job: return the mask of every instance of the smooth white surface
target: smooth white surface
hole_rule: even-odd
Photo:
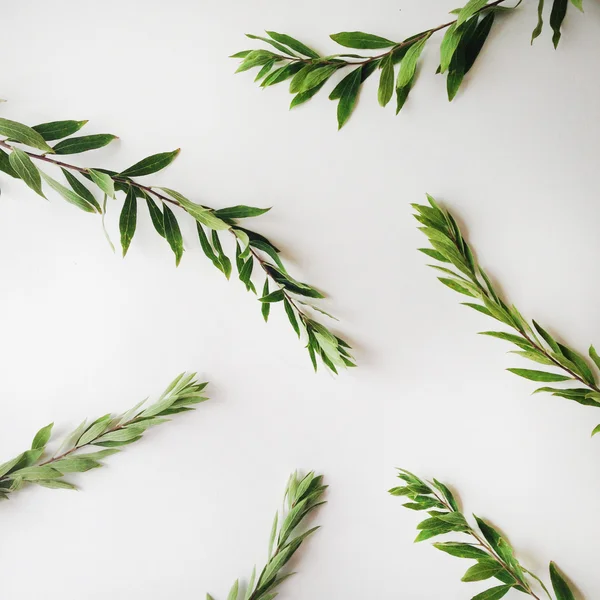
[[[8,600],[145,599],[224,597],[232,581],[263,560],[270,522],[291,469],[319,469],[330,483],[329,504],[317,515],[322,527],[295,564],[299,573],[281,592],[287,600],[467,599],[484,586],[459,582],[467,563],[412,542],[418,517],[386,494],[398,465],[448,482],[460,490],[466,509],[491,519],[508,534],[527,566],[545,574],[549,559],[556,560],[588,600],[600,596],[597,559],[600,553],[600,441],[588,437],[600,418],[591,409],[543,395],[530,397],[534,385],[503,371],[519,362],[504,354],[504,343],[474,335],[493,324],[460,305],[457,295],[441,286],[415,249],[423,244],[408,206],[430,192],[457,212],[482,262],[520,309],[581,350],[600,339],[598,267],[600,211],[598,198],[600,9],[589,1],[585,17],[571,9],[559,51],[552,50],[548,32],[530,49],[535,3],[530,1],[495,29],[478,64],[455,103],[446,103],[444,79],[434,76],[438,37],[428,47],[420,79],[402,116],[376,106],[376,78],[369,79],[351,123],[337,134],[334,105],[322,94],[291,114],[286,86],[260,91],[249,74],[235,75],[230,53],[255,45],[242,35],[267,28],[288,32],[326,52],[336,50],[327,34],[355,28],[398,39],[444,21],[455,0],[378,0],[208,2],[108,0],[102,3],[28,1],[3,6],[2,116],[30,123],[66,118],[91,119],[85,133],[113,132],[122,139],[105,149],[81,156],[81,163],[121,168],[151,153],[183,147],[178,161],[154,179],[215,207],[244,203],[275,208],[252,224],[283,247],[296,275],[329,292],[327,307],[341,318],[339,330],[355,343],[360,367],[335,379],[323,372],[313,376],[307,356],[278,309],[265,326],[257,303],[237,281],[227,282],[200,252],[189,220],[183,226],[187,250],[179,270],[144,213],[126,261],[109,252],[98,221],[53,196],[47,204],[18,182],[1,175],[0,266],[2,394],[0,456],[7,458],[26,448],[38,427],[55,420],[59,434],[85,417],[124,409],[148,394],[157,394],[181,369],[196,370],[211,381],[211,401],[107,461],[107,468],[75,477],[80,494],[31,488],[0,507],[1,598]],[[117,210],[108,218],[115,240]]]

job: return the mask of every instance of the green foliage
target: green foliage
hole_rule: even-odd
[[[349,345],[316,319],[317,314],[329,315],[306,299],[318,300],[325,297],[316,288],[292,278],[281,259],[279,249],[267,238],[243,226],[242,220],[263,215],[271,209],[240,205],[216,209],[193,202],[174,189],[140,184],[135,178],[153,174],[171,165],[181,150],[153,154],[118,172],[97,168],[85,168],[69,164],[48,155],[83,153],[106,145],[117,137],[111,134],[105,134],[70,137],[84,126],[88,121],[67,120],[41,124],[33,127],[5,119],[0,119],[0,134],[7,137],[0,140],[0,171],[20,180],[45,199],[44,186],[56,192],[68,202],[89,213],[102,214],[102,226],[109,199],[125,196],[119,219],[120,240],[123,256],[128,253],[138,225],[138,202],[146,203],[155,231],[165,240],[175,256],[175,264],[179,265],[184,253],[184,242],[178,219],[183,213],[196,221],[200,245],[205,255],[229,279],[232,272],[232,257],[224,247],[222,235],[235,242],[235,259],[240,279],[248,290],[256,295],[256,286],[252,279],[262,272],[264,279],[263,289],[271,289],[272,299],[260,298],[262,316],[267,320],[273,303],[280,302],[294,332],[305,341],[312,364],[317,368],[318,360],[333,372],[354,365]],[[312,57],[315,52],[286,35],[269,32],[276,47],[286,45],[303,56]],[[321,85],[328,69],[306,72],[299,85]],[[42,164],[57,168],[57,174],[65,179],[63,184],[38,167]],[[265,51],[256,51],[252,60],[261,64]],[[45,152],[41,154],[20,148],[20,144]],[[46,142],[59,140],[52,149]],[[95,197],[99,193],[103,201]]]
[[[8,499],[9,495],[29,483],[57,489],[75,489],[74,485],[63,478],[67,474],[87,471],[102,466],[101,460],[120,451],[119,447],[132,443],[140,439],[148,428],[169,421],[168,416],[193,410],[195,405],[208,399],[202,394],[207,383],[198,383],[195,378],[195,374],[182,374],[175,378],[155,403],[144,407],[145,400],[127,412],[119,415],[106,414],[90,423],[85,421],[66,437],[57,451],[50,457],[46,457],[46,447],[50,440],[53,424],[44,427],[34,437],[30,449],[0,465],[0,499]],[[89,452],[91,446],[105,447],[104,450]]]
[[[305,539],[320,528],[314,527],[299,533],[298,532],[305,520],[315,509],[323,504],[322,497],[327,487],[322,484],[323,477],[312,472],[300,479],[296,473],[292,474],[288,482],[284,498],[285,508],[277,512],[274,519],[269,540],[269,546],[266,563],[258,575],[254,567],[244,594],[240,590],[239,581],[235,581],[228,595],[227,600],[272,600],[277,594],[277,588],[294,573],[285,573],[285,566],[298,550]],[[207,593],[207,599],[213,600],[211,596]]]
[[[458,17],[454,20],[399,41],[394,41],[372,34],[359,31],[342,32],[331,35],[332,40],[345,48],[360,50],[386,50],[376,55],[345,54],[320,55],[297,40],[286,35],[267,32],[268,37],[246,34],[250,39],[262,41],[277,51],[261,49],[238,52],[231,57],[242,61],[236,72],[243,72],[253,68],[259,69],[256,79],[263,88],[290,80],[290,92],[294,95],[290,109],[305,102],[314,96],[336,73],[348,71],[329,96],[331,100],[338,101],[337,116],[339,129],[346,123],[354,109],[362,84],[377,69],[381,70],[378,89],[378,102],[383,107],[388,105],[395,87],[397,97],[396,114],[403,108],[416,79],[419,59],[430,37],[437,32],[446,30],[441,44],[439,73],[447,73],[448,98],[451,102],[458,92],[467,73],[471,70],[484,46],[498,14],[512,11],[520,5],[522,0],[512,7],[501,6],[508,0],[469,0],[463,8],[452,11]],[[568,7],[568,0],[553,0],[550,23],[554,33],[553,40],[556,47],[560,39],[562,26]],[[539,0],[538,21],[532,37],[532,41],[542,33],[544,22],[544,0]],[[583,0],[570,0],[578,9],[583,10]]]
[[[402,484],[388,491],[391,495],[405,497],[410,501],[403,505],[411,510],[427,512],[428,517],[417,526],[418,534],[414,541],[418,542],[453,533],[462,535],[461,541],[450,541],[434,542],[434,547],[452,556],[476,561],[467,570],[461,581],[474,582],[497,579],[502,585],[491,583],[491,587],[485,591],[474,596],[471,600],[495,600],[503,597],[511,590],[519,591],[535,599],[540,600],[535,588],[538,583],[550,600],[554,599],[540,578],[521,565],[515,555],[515,551],[506,538],[488,522],[474,515],[476,526],[469,524],[454,495],[446,485],[436,480],[426,481],[403,469],[398,469],[398,478],[402,480]],[[573,600],[573,595],[568,584],[554,563],[550,563],[550,576],[556,600]]]
[[[535,320],[530,323],[526,321],[516,307],[507,303],[480,265],[451,213],[438,205],[429,195],[429,205],[413,204],[416,219],[421,225],[420,229],[427,237],[432,247],[419,250],[442,264],[428,265],[446,275],[438,278],[443,284],[459,293],[473,298],[476,302],[464,302],[465,305],[498,321],[512,329],[514,333],[502,331],[483,331],[482,335],[499,338],[512,344],[518,349],[512,352],[525,358],[554,369],[550,371],[536,369],[508,368],[510,372],[529,380],[537,382],[572,382],[572,386],[563,388],[539,387],[536,392],[546,392],[587,406],[600,407],[600,390],[597,372],[600,367],[600,358],[592,345],[588,351],[591,361],[575,350],[557,340]],[[600,431],[597,427],[594,434]]]

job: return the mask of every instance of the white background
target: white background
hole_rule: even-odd
[[[308,358],[279,309],[265,326],[258,304],[236,279],[229,282],[201,255],[190,221],[183,224],[187,251],[178,270],[167,244],[155,234],[144,210],[127,259],[111,254],[97,218],[77,210],[52,194],[49,204],[3,174],[0,213],[1,383],[0,456],[6,459],[27,448],[36,429],[53,420],[61,434],[84,418],[128,408],[146,395],[159,393],[179,370],[196,370],[211,382],[209,404],[150,433],[99,470],[72,478],[82,489],[78,494],[30,487],[2,505],[0,513],[2,599],[200,599],[206,591],[222,599],[233,580],[264,560],[269,528],[289,472],[296,468],[323,471],[330,486],[327,506],[317,515],[322,527],[293,565],[300,573],[281,590],[285,599],[467,599],[486,586],[459,582],[467,563],[412,542],[418,517],[388,495],[398,465],[446,481],[459,490],[467,510],[489,518],[509,536],[528,567],[546,576],[548,560],[556,560],[588,600],[600,596],[597,559],[600,554],[600,441],[588,437],[600,414],[562,399],[530,394],[534,385],[503,370],[518,363],[502,342],[475,335],[493,323],[460,305],[458,296],[439,284],[416,248],[425,244],[409,209],[429,192],[456,211],[483,264],[522,311],[580,350],[600,340],[598,160],[600,156],[599,4],[588,0],[585,17],[571,9],[559,51],[553,50],[548,29],[531,49],[528,38],[536,20],[533,0],[496,26],[480,59],[455,102],[446,102],[444,78],[436,76],[438,37],[427,48],[419,81],[401,117],[376,105],[376,77],[367,82],[355,114],[338,134],[334,106],[324,93],[289,114],[286,85],[260,91],[250,73],[233,76],[236,64],[227,55],[257,45],[242,34],[270,29],[291,33],[324,52],[337,51],[327,34],[356,28],[398,40],[445,21],[456,0],[333,0],[222,2],[106,0],[102,3],[22,1],[3,6],[2,116],[32,124],[59,119],[91,119],[84,133],[114,132],[121,139],[103,150],[73,158],[83,165],[121,169],[149,154],[181,147],[182,154],[168,170],[151,179],[216,208],[240,203],[275,208],[251,224],[283,248],[295,274],[329,293],[325,306],[341,318],[338,330],[354,343],[360,367],[338,377],[312,373]],[[118,209],[108,217],[115,241]]]

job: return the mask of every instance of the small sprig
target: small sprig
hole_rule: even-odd
[[[503,597],[511,590],[522,592],[537,600],[541,600],[533,587],[533,580],[539,584],[550,600],[574,600],[574,596],[568,584],[554,563],[549,563],[550,578],[555,596],[553,597],[541,579],[521,565],[515,555],[515,551],[506,538],[488,522],[474,515],[477,527],[472,526],[463,514],[457,501],[448,486],[436,480],[425,481],[406,470],[398,469],[398,477],[404,482],[401,486],[392,488],[389,493],[395,496],[406,497],[410,500],[403,506],[416,511],[426,511],[429,516],[417,526],[419,533],[414,542],[419,542],[450,533],[459,533],[464,535],[468,541],[449,541],[434,543],[434,547],[453,556],[477,561],[466,572],[461,581],[476,582],[491,579],[498,579],[502,583],[474,596],[471,600],[498,600]]]
[[[199,243],[205,255],[229,280],[232,270],[232,261],[223,249],[220,235],[226,233],[235,241],[235,260],[239,278],[248,290],[257,294],[251,275],[259,269],[265,277],[260,298],[262,316],[267,322],[272,304],[281,303],[292,327],[299,338],[304,338],[315,370],[318,358],[331,370],[355,365],[348,344],[315,319],[317,312],[331,317],[313,302],[325,297],[318,289],[292,278],[280,257],[280,250],[264,236],[243,226],[239,220],[260,216],[271,209],[239,205],[217,210],[195,203],[173,189],[142,184],[133,178],[150,175],[167,167],[179,154],[179,150],[154,154],[119,172],[98,168],[86,168],[67,163],[51,156],[80,153],[106,146],[117,137],[110,134],[70,137],[84,126],[88,121],[58,121],[30,127],[18,122],[0,118],[0,134],[7,138],[0,140],[0,169],[11,176],[20,179],[45,199],[43,184],[55,191],[68,202],[87,212],[101,214],[103,226],[109,199],[121,192],[125,197],[119,218],[120,240],[124,257],[127,253],[136,231],[139,204],[146,205],[156,232],[166,240],[173,252],[178,266],[184,251],[183,237],[173,207],[190,215],[196,222]],[[39,169],[36,163],[42,163],[60,169],[64,184]],[[21,149],[18,144],[41,151],[42,154]],[[99,192],[103,200],[99,201],[93,192]],[[62,139],[51,147],[48,142]]]
[[[147,429],[168,421],[168,416],[193,410],[193,406],[208,399],[202,392],[208,383],[197,383],[195,375],[182,373],[171,383],[156,402],[144,408],[145,400],[141,402],[125,413],[118,415],[107,414],[90,423],[86,420],[67,436],[57,451],[50,457],[45,457],[46,447],[50,440],[53,424],[44,427],[35,435],[30,449],[0,466],[0,499],[7,499],[11,493],[21,489],[27,482],[55,489],[76,489],[73,484],[64,480],[64,476],[72,473],[83,472],[103,466],[101,460],[113,454],[120,452],[119,447],[139,441]],[[100,451],[86,452],[93,446],[106,448]]]
[[[242,60],[237,73],[258,67],[259,71],[255,79],[265,88],[290,79],[290,91],[294,96],[290,108],[300,105],[315,96],[330,78],[339,72],[350,70],[329,95],[330,100],[338,101],[337,116],[339,129],[346,123],[353,111],[362,85],[376,70],[380,71],[378,101],[381,106],[386,106],[396,92],[396,115],[402,109],[416,80],[418,63],[425,46],[432,35],[442,30],[446,31],[441,43],[439,73],[447,73],[447,91],[450,102],[454,99],[466,75],[472,68],[488,37],[496,18],[497,13],[511,11],[521,4],[522,0],[512,7],[501,6],[508,0],[470,0],[463,8],[452,11],[458,18],[399,41],[394,41],[375,35],[358,31],[337,33],[330,36],[337,44],[347,48],[363,50],[385,50],[385,52],[371,56],[356,54],[337,54],[322,56],[310,47],[288,35],[267,30],[267,38],[246,33],[249,38],[262,41],[275,48],[276,52],[264,49],[241,51],[231,57]],[[560,39],[562,25],[567,12],[569,0],[553,0],[550,21],[554,33],[553,40],[556,48]],[[538,0],[538,23],[533,33],[532,41],[542,33],[544,21],[544,0]],[[583,10],[583,0],[570,0],[578,9]],[[397,74],[394,68],[399,65]]]
[[[532,381],[550,383],[572,381],[579,387],[558,388],[545,386],[539,388],[533,393],[546,392],[587,406],[600,407],[600,388],[598,384],[597,370],[600,366],[600,357],[592,345],[589,349],[589,355],[594,365],[574,349],[556,340],[550,333],[534,320],[529,324],[514,305],[508,305],[480,265],[450,212],[442,208],[428,195],[430,205],[412,205],[416,211],[415,217],[423,226],[419,228],[428,238],[432,247],[419,250],[442,264],[454,266],[455,270],[439,265],[427,265],[443,273],[439,281],[454,291],[475,299],[478,303],[468,302],[463,304],[512,328],[514,333],[499,331],[485,331],[480,334],[508,341],[518,348],[513,353],[545,366],[557,368],[559,372],[534,369],[508,368],[510,372]],[[600,433],[600,424],[591,434]]]
[[[277,588],[295,573],[284,573],[284,568],[306,538],[313,534],[319,527],[313,527],[301,533],[296,532],[308,516],[315,509],[325,503],[321,499],[327,487],[322,484],[323,476],[317,476],[312,472],[300,479],[296,473],[292,474],[288,482],[284,498],[285,509],[276,513],[271,530],[267,561],[257,578],[256,567],[252,571],[245,594],[241,593],[239,579],[235,581],[226,600],[272,600],[277,594]],[[208,593],[207,600],[214,600]]]

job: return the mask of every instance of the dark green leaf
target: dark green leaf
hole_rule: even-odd
[[[338,69],[340,65],[327,65],[325,66],[320,66],[309,71],[303,79],[298,89],[294,89],[294,91],[299,93],[304,92],[313,88],[328,80]]]
[[[103,147],[107,145],[117,137],[110,134],[97,134],[95,135],[84,136],[69,138],[57,143],[53,149],[56,154],[64,155],[80,153]]]
[[[271,208],[260,208],[241,205],[235,206],[214,211],[214,214],[221,219],[233,219],[253,217],[259,216],[268,212]]]
[[[119,224],[121,243],[123,253],[123,257],[126,255],[136,229],[137,219],[137,200],[135,192],[131,186],[127,193],[125,201],[121,212]]]
[[[536,26],[532,33],[531,43],[533,44],[534,40],[540,35],[543,29],[544,20],[543,19],[543,15],[545,0],[538,0],[538,21]]]
[[[271,307],[270,303],[263,303],[261,308],[262,316],[267,323],[270,311],[270,307]],[[269,281],[267,277],[264,284],[262,293],[263,297],[269,296]]]
[[[277,302],[282,301],[285,297],[283,290],[279,289],[264,296],[258,299],[260,302],[267,303],[273,303]]]
[[[147,157],[136,163],[123,171],[118,175],[121,177],[136,177],[148,175],[159,171],[163,169],[173,162],[180,152],[180,148],[174,151],[155,154]]]
[[[229,279],[232,270],[232,266],[230,261],[223,251],[217,231],[213,230],[211,234],[212,239],[212,243],[214,247],[217,252],[217,257],[220,264],[222,272],[224,273],[227,279]]]
[[[471,600],[499,600],[505,596],[513,587],[512,585],[504,585],[491,588],[474,596]]]
[[[145,198],[149,213],[154,227],[158,234],[165,238],[164,222],[164,218],[162,213],[160,209],[154,201],[154,200],[147,195],[145,195]]]
[[[326,81],[323,81],[318,85],[308,90],[299,93],[295,95],[290,104],[290,109],[304,103],[310,99],[319,92],[324,85],[325,85]]]
[[[555,563],[551,561],[550,566],[550,575],[553,588],[556,595],[556,600],[575,600],[574,595],[566,581],[558,569]]]
[[[45,198],[42,188],[40,172],[26,153],[18,148],[13,148],[9,156],[9,161],[10,165],[20,178],[33,190],[38,194]]]
[[[541,371],[516,368],[510,368],[506,370],[522,377],[533,381],[544,382],[554,382],[565,381],[571,379],[570,377],[552,373]]]
[[[300,61],[299,62],[291,63],[275,70],[266,77],[261,83],[261,87],[268,87],[277,84],[290,78],[302,69],[303,65]]]
[[[292,306],[286,297],[284,299],[284,305],[285,311],[292,326],[299,338],[300,336],[300,331],[297,319]]]
[[[357,68],[344,77],[332,92],[329,99],[339,99],[337,110],[338,129],[342,128],[349,118],[355,106],[361,83],[361,78],[362,68]]]
[[[416,73],[417,63],[422,52],[430,36],[429,34],[420,41],[410,47],[400,65],[400,69],[397,81],[397,88],[403,88],[412,84],[412,82]]]
[[[382,49],[394,46],[397,43],[382,37],[358,31],[353,32],[342,32],[334,34],[330,36],[335,42],[345,47],[360,49]]]
[[[491,12],[481,19],[476,28],[473,34],[469,39],[465,49],[465,73],[468,73],[476,61],[488,37],[495,20],[495,13]]]
[[[560,350],[558,344],[547,331],[542,328],[534,319],[533,324],[536,330],[546,342],[553,351],[560,354]]]
[[[290,49],[274,40],[263,37],[250,34],[245,34],[248,38],[262,41],[269,44],[274,47],[281,52],[287,55],[296,56]],[[237,58],[239,56],[233,56]]]
[[[1,170],[12,177],[18,179],[20,178],[10,163],[9,156],[4,150],[0,149],[0,170]]]
[[[169,244],[175,255],[176,261],[176,265],[178,265],[183,255],[183,241],[180,229],[177,220],[175,216],[168,206],[164,205],[163,208],[164,213],[163,216],[163,220],[165,236]]]
[[[222,267],[216,254],[215,253],[213,248],[201,224],[197,222],[197,230],[200,242],[202,249],[205,254],[213,263],[219,270],[222,270]]]
[[[20,123],[8,119],[0,118],[0,135],[3,135],[12,140],[22,143],[26,145],[49,153],[53,152],[52,148],[48,145],[40,133],[29,127]]]
[[[479,548],[466,543],[450,542],[444,542],[442,543],[433,543],[434,547],[455,557],[474,559],[478,560],[488,558],[488,554]]]
[[[568,4],[568,0],[553,0],[553,4],[550,19],[550,24],[553,30],[553,42],[555,49],[558,45],[561,37],[561,28],[565,17],[567,13]]]
[[[61,139],[77,132],[89,121],[86,120],[80,121],[68,120],[63,121],[55,121],[41,124],[31,127],[42,136],[45,141],[51,141]]]
[[[64,168],[60,168],[67,181],[75,193],[96,208],[96,212],[102,212],[100,205],[89,189],[74,175]]]
[[[272,31],[265,32],[274,40],[289,47],[293,50],[310,58],[319,58],[319,54],[301,42],[288,35],[279,33]]]
[[[59,193],[64,199],[85,211],[93,213],[96,212],[96,207],[73,191],[67,188],[42,171],[40,173],[45,182],[53,189]]]

